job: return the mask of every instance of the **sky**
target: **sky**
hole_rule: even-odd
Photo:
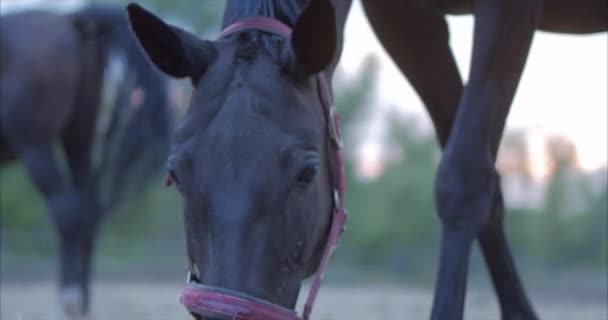
[[[530,135],[529,145],[537,163],[542,163],[542,143],[548,135],[562,135],[573,141],[577,148],[580,165],[586,171],[608,166],[608,74],[607,70],[608,42],[605,33],[592,35],[578,36],[537,32],[531,50],[507,123],[507,130],[526,130]],[[364,15],[359,1],[355,1],[346,27],[345,42],[341,63],[341,68],[346,76],[356,75],[366,57],[372,54],[378,58],[380,69],[376,95],[373,103],[381,108],[391,108],[405,114],[414,115],[422,121],[424,127],[431,128],[431,123],[420,100],[376,39]],[[469,66],[472,43],[473,20],[471,16],[448,17],[451,34],[451,44],[462,75],[466,81]],[[75,0],[45,1],[41,0],[2,0],[0,4],[0,10],[32,7],[43,4],[56,6],[59,2],[66,9],[78,5],[81,1]],[[379,151],[377,130],[371,127],[370,141],[362,145],[367,156],[375,157]],[[538,169],[542,175],[543,165],[538,164]]]

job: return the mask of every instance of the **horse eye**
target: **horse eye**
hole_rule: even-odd
[[[313,164],[315,165],[309,165],[303,168],[299,173],[297,179],[298,183],[307,184],[312,182],[318,170],[318,164]]]

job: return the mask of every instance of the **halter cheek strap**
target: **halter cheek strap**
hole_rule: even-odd
[[[188,258],[189,275],[180,300],[189,311],[194,314],[238,320],[309,320],[314,303],[318,294],[325,270],[337,246],[345,225],[347,215],[343,205],[343,196],[345,188],[344,167],[343,157],[341,152],[342,142],[341,134],[339,129],[340,123],[339,117],[333,104],[332,97],[326,77],[321,72],[316,76],[319,95],[325,112],[328,134],[331,140],[330,146],[333,162],[330,164],[333,184],[333,205],[331,223],[326,245],[304,308],[302,316],[298,316],[294,310],[290,310],[276,304],[253,297],[249,295],[220,288],[199,284],[191,279],[190,274],[192,267],[189,253]],[[224,38],[231,34],[247,30],[258,30],[290,38],[291,28],[277,20],[265,17],[256,17],[241,20],[229,25],[219,34],[219,38]]]

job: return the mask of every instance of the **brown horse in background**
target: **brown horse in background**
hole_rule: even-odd
[[[140,187],[147,177],[154,176],[160,172],[168,148],[171,117],[168,106],[167,79],[152,67],[137,45],[129,29],[125,12],[119,8],[97,7],[86,7],[73,13],[63,14],[41,11],[26,11],[1,16],[0,25],[0,162],[5,163],[15,159],[21,161],[34,184],[43,195],[59,235],[60,259],[60,295],[64,312],[75,320],[85,316],[89,305],[89,287],[91,264],[95,241],[103,216],[118,204],[130,187]],[[110,56],[119,56],[124,62],[124,80],[119,83],[115,99],[109,106],[102,105],[105,72]],[[66,155],[68,173],[64,173],[57,149]],[[131,103],[128,98],[135,91],[143,95],[143,101]]]

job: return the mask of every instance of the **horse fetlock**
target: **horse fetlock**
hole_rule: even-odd
[[[85,294],[84,290],[80,287],[76,285],[72,285],[60,289],[59,295],[60,303],[62,311],[63,318],[67,320],[86,320],[86,301]]]

